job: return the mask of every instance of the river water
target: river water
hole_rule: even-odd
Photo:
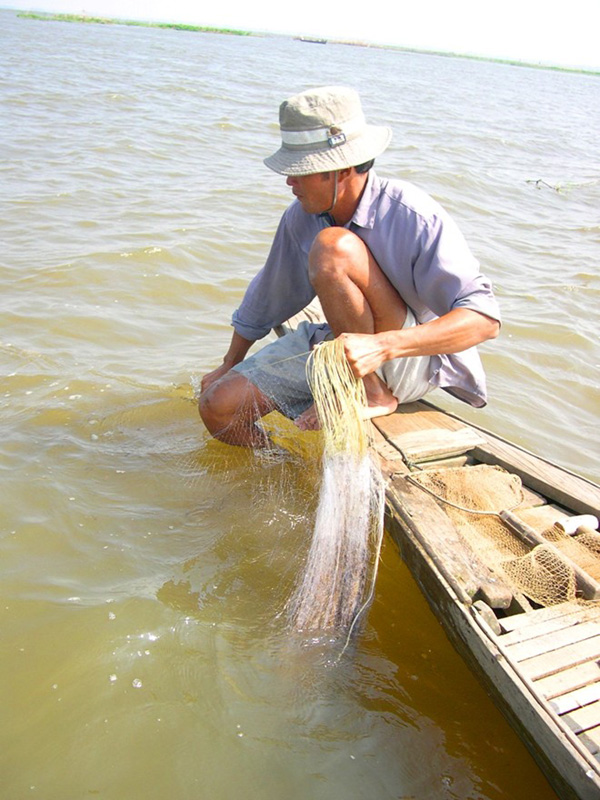
[[[379,173],[406,177],[435,195],[454,214],[496,288],[505,315],[502,336],[482,349],[489,378],[490,404],[478,413],[441,397],[444,405],[594,480],[600,479],[598,310],[600,81],[597,77],[365,48],[138,28],[24,20],[5,10],[0,13],[1,277],[0,583],[2,730],[0,736],[0,780],[5,800],[82,798],[332,800],[553,798],[553,794],[530,757],[445,638],[390,542],[385,543],[374,602],[360,638],[339,663],[291,639],[281,614],[306,553],[317,475],[298,457],[267,459],[210,441],[197,416],[192,389],[199,376],[217,365],[230,337],[229,316],[265,256],[279,216],[291,197],[282,179],[266,170],[261,159],[277,147],[277,107],[282,98],[311,85],[348,82],[360,90],[369,119],[394,127],[394,143],[378,164]]]

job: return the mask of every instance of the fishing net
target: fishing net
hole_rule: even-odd
[[[600,535],[592,532],[570,537],[551,521],[552,514],[545,515],[523,503],[523,490],[520,478],[499,467],[482,465],[417,472],[411,478],[440,500],[441,506],[452,521],[466,547],[478,556],[508,585],[536,604],[546,606],[577,599],[577,581],[573,563],[583,569],[593,578],[600,581]],[[513,510],[517,517],[541,534],[547,543],[531,547],[512,531],[498,515],[502,510]]]
[[[310,497],[306,505],[307,519],[314,518],[314,528],[304,568],[285,607],[291,627],[297,631],[314,635],[320,632],[349,636],[372,595],[383,532],[385,490],[379,462],[371,450],[370,424],[361,418],[367,402],[363,381],[355,379],[347,363],[340,342],[333,340],[321,343],[308,354],[306,372],[321,430],[301,432],[293,422],[294,395],[287,401],[286,382],[276,377],[277,410],[260,406],[250,386],[236,398],[237,408],[230,421],[216,436],[226,444],[247,445],[261,467],[255,474],[255,492],[259,492],[261,482],[269,484],[267,490],[272,498],[271,478],[262,479],[269,464],[290,461],[302,467],[301,479],[312,487],[319,485],[317,508]]]
[[[323,435],[323,460],[322,479],[313,535],[303,575],[289,604],[290,618],[295,629],[304,632],[312,632],[332,630],[338,633],[351,630],[361,612],[367,605],[372,594],[383,532],[384,484],[378,462],[372,455],[367,425],[360,415],[367,403],[363,382],[354,377],[344,356],[341,342],[335,340],[322,343],[312,353],[307,366],[307,373]]]

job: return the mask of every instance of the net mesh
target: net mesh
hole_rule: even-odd
[[[295,629],[305,632],[333,630],[337,633],[351,630],[359,615],[368,602],[374,583],[379,550],[383,533],[384,485],[378,462],[371,453],[368,431],[361,413],[367,403],[363,383],[355,378],[346,361],[339,341],[335,340],[319,345],[312,353],[307,366],[307,373],[323,435],[323,471],[315,526],[304,572],[290,603],[290,616]]]
[[[308,356],[307,376],[321,430],[301,432],[293,422],[296,398],[293,392],[288,395],[285,382],[276,375],[269,375],[269,384],[275,391],[277,402],[255,390],[250,382],[235,398],[236,405],[226,424],[214,434],[221,442],[249,447],[257,460],[265,465],[292,458],[295,463],[302,462],[304,478],[313,485],[319,485],[318,504],[315,510],[312,497],[307,500],[306,510],[315,523],[304,569],[286,606],[291,628],[314,637],[315,633],[324,632],[334,636],[345,635],[348,640],[357,620],[369,602],[374,584],[379,549],[383,535],[384,485],[378,460],[371,451],[367,425],[361,417],[367,402],[363,383],[354,377],[337,342],[327,341],[302,356]],[[272,488],[268,477],[269,493],[272,497]]]
[[[501,510],[514,510],[518,517],[524,500],[521,479],[499,467],[480,464],[471,466],[413,473],[413,479],[439,499],[442,508],[452,521],[466,547],[479,556],[501,579],[535,603],[544,606],[575,600],[577,595],[577,583],[573,563],[584,569],[592,577],[600,580],[600,535],[592,532],[570,537],[553,524],[544,523],[533,525],[548,543],[531,547],[506,526],[497,515]]]

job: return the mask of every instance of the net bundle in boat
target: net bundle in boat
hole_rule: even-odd
[[[600,581],[600,534],[591,533],[570,537],[552,524],[537,524],[527,517],[527,512],[516,509],[522,504],[523,494],[520,478],[497,466],[477,465],[465,467],[426,471],[413,475],[414,479],[441,500],[441,506],[450,518],[466,545],[502,578],[536,604],[547,606],[576,599],[576,579],[573,562],[585,570],[592,577]],[[539,532],[548,543],[532,547],[523,541],[505,525],[498,515],[500,511],[512,509]]]
[[[323,435],[324,444],[322,478],[314,529],[304,573],[290,604],[292,624],[298,631],[311,632],[332,630],[340,633],[349,630],[368,601],[374,582],[379,549],[383,533],[384,486],[378,462],[371,453],[367,424],[361,414],[367,404],[363,382],[355,378],[346,360],[340,340],[326,341],[313,350],[307,366],[307,373]]]

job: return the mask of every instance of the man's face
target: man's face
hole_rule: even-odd
[[[288,176],[286,182],[307,213],[318,214],[330,209],[334,196],[334,171],[302,176]]]

